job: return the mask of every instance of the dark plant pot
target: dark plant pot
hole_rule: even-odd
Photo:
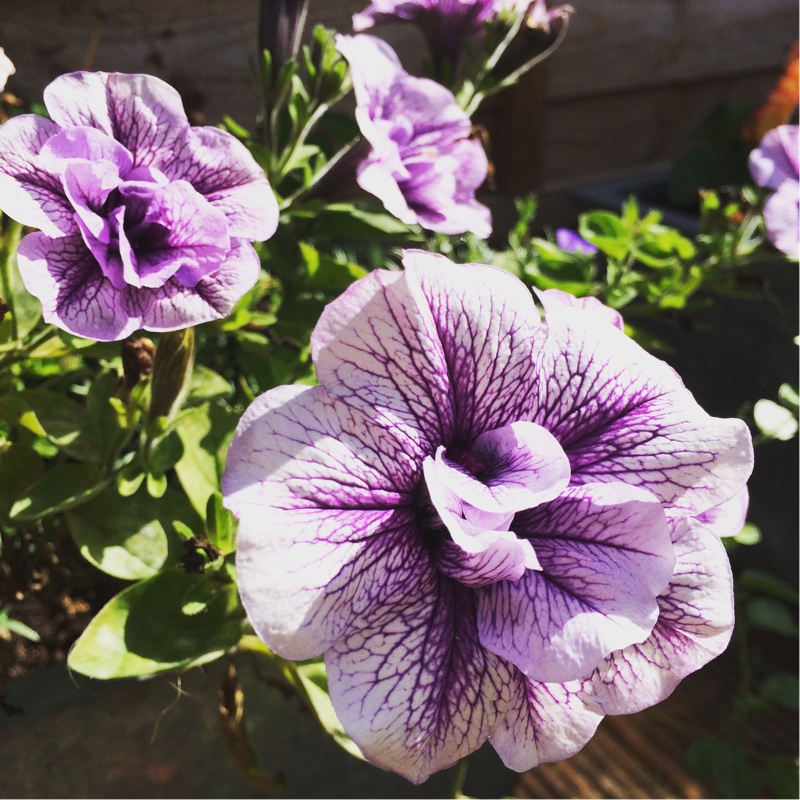
[[[0,717],[0,783],[3,797],[257,798],[271,795],[246,783],[236,771],[226,751],[217,708],[217,685],[222,671],[220,662],[176,676],[109,682],[94,681],[70,675],[64,667],[51,667],[10,681],[7,702],[24,710],[24,715]],[[456,770],[448,769],[419,786],[352,757],[331,740],[294,696],[289,696],[262,676],[264,666],[248,655],[237,660],[251,740],[263,769],[274,777],[283,772],[286,781],[282,797],[423,798],[452,796]],[[470,758],[464,792],[475,797],[509,796],[519,776],[505,768],[488,744]]]

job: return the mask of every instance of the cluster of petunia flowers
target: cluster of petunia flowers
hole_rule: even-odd
[[[51,119],[29,114],[12,118],[0,127],[0,209],[15,220],[41,230],[27,235],[18,246],[18,265],[26,289],[42,302],[44,319],[74,334],[100,340],[121,340],[138,329],[168,331],[227,316],[237,300],[257,282],[261,264],[251,242],[270,238],[278,224],[278,204],[263,172],[244,146],[228,133],[212,127],[190,127],[178,92],[160,79],[146,75],[79,72],[59,77],[45,89],[44,100]]]
[[[457,265],[440,256],[408,250],[402,271],[373,271],[326,307],[312,335],[312,353],[320,386],[280,386],[259,397],[243,415],[230,449],[222,486],[226,504],[240,520],[237,565],[241,595],[252,627],[277,654],[299,660],[324,655],[333,705],[345,729],[370,761],[419,783],[490,741],[508,767],[519,771],[572,755],[589,740],[604,715],[631,713],[661,701],[686,676],[725,650],[733,623],[732,575],[720,536],[739,532],[747,506],[746,482],[752,468],[752,440],[742,420],[713,418],[702,410],[673,370],[625,336],[619,315],[595,300],[578,301],[560,292],[541,292],[538,304],[520,281],[498,268],[475,264]]]

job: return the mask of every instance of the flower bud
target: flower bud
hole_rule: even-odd
[[[136,339],[125,341],[122,346],[122,360],[125,385],[129,391],[145,377],[151,374],[153,370],[153,362],[155,354],[155,345],[148,337],[141,337]]]
[[[158,346],[154,361],[150,410],[150,422],[154,421],[159,417],[172,418],[179,408],[187,392],[192,372],[194,356],[194,328],[165,333]]]

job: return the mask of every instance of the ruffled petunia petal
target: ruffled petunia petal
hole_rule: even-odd
[[[159,288],[154,289],[130,287],[124,291],[124,303],[128,313],[140,320],[142,327],[152,331],[168,331],[223,318],[229,313],[235,304],[256,282],[260,273],[260,260],[250,244],[241,240],[233,240],[231,250],[222,266],[215,272],[200,279],[194,287],[188,288],[182,285],[174,278]]]
[[[602,710],[585,689],[582,681],[563,683],[544,683],[528,680],[517,671],[512,691],[513,698],[503,722],[490,737],[490,742],[508,768],[522,773],[541,764],[569,758],[581,749],[594,734],[604,715]]]
[[[602,659],[615,650],[646,639],[658,619],[657,595],[668,585],[675,561],[664,512],[656,498],[640,489],[623,485],[596,484],[570,488],[557,500],[517,515],[512,523],[516,534],[531,541],[542,571],[527,571],[519,581],[498,583],[479,589],[478,627],[483,646],[511,661],[532,679],[556,683],[586,677]]]
[[[659,598],[660,617],[651,635],[643,642],[611,654],[593,674],[590,682],[592,695],[608,714],[623,714],[632,713],[658,703],[669,695],[683,678],[701,667],[724,651],[729,642],[733,626],[733,583],[727,554],[719,538],[695,520],[673,520],[672,531],[677,559],[675,572],[668,588]]]
[[[189,125],[179,93],[167,83],[153,76],[98,72],[76,72],[58,77],[44,90],[44,100],[52,119],[62,127],[85,126],[96,128],[119,142],[132,153],[135,166],[149,166],[158,158],[164,157],[162,151],[170,152]]]
[[[212,127],[189,128],[176,144],[174,153],[166,153],[163,161],[157,164],[170,179],[187,181],[216,208],[226,215],[230,236],[262,241],[272,236],[277,227],[279,214],[277,201],[263,171],[243,144],[226,132]]]
[[[390,604],[381,598],[370,613],[355,620],[351,632],[325,654],[331,697],[336,713],[351,737],[373,763],[399,773],[419,784],[435,771],[446,768],[482,745],[502,720],[510,699],[511,669],[504,661],[481,648],[476,635],[473,599],[467,589],[419,569],[410,574],[402,597],[395,596]]]
[[[612,326],[589,324],[576,313],[565,319],[550,320],[548,342],[536,355],[535,373],[545,377],[539,384],[538,406],[531,418],[552,432],[564,448],[570,460],[573,483],[594,482],[622,482],[643,487],[657,496],[671,513],[690,517],[728,500],[743,487],[753,468],[752,442],[746,425],[742,420],[713,418],[704,412],[670,366],[652,356]]]
[[[27,290],[41,301],[44,319],[76,335],[105,341],[123,339],[139,327],[138,319],[132,318],[123,304],[122,296],[105,277],[99,265],[79,235],[67,236],[53,239],[37,231],[25,237],[19,245],[18,256],[20,273]]]
[[[0,210],[24,225],[40,229],[49,236],[55,237],[78,232],[72,208],[65,195],[60,176],[40,163],[39,154],[49,139],[59,131],[58,126],[50,120],[34,115],[23,115],[9,120],[0,127],[0,151],[4,155],[0,161]]]

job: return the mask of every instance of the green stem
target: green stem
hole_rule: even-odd
[[[15,255],[22,236],[23,226],[10,218],[5,217],[6,229],[2,238],[2,244],[0,248],[0,291],[2,295],[2,301],[9,307],[11,315],[12,335],[14,342],[18,337],[17,319],[15,311],[10,272],[10,261]]]
[[[461,800],[466,797],[463,792],[467,772],[468,762],[468,758],[464,757],[458,763],[453,784],[452,797],[456,800]]]
[[[0,358],[0,371],[2,371],[15,363],[26,360],[35,349],[54,336],[58,334],[58,330],[53,324],[47,324],[41,331],[32,338],[22,347],[14,351],[8,353]]]

